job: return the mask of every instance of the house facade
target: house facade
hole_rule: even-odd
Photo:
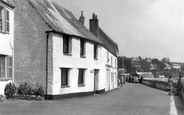
[[[99,21],[97,15],[96,16],[93,12],[92,19],[90,19],[90,25],[89,25],[91,33],[93,33],[97,38],[101,40],[104,44],[102,48],[103,55],[104,59],[102,61],[103,64],[101,65],[105,65],[105,70],[104,70],[106,74],[105,75],[105,83],[102,84],[105,84],[105,91],[108,91],[117,88],[118,85],[117,80],[118,82],[117,76],[118,76],[117,72],[118,66],[118,59],[117,61],[118,53],[118,45],[103,31],[99,26]]]
[[[13,67],[14,49],[14,6],[5,0],[1,0],[0,3],[0,94],[4,94],[4,89],[6,84],[13,81],[14,76],[13,73]]]

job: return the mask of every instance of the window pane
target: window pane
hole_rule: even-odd
[[[70,69],[66,68],[62,68],[61,71],[61,76],[62,74],[61,79],[61,85],[68,85],[68,70]]]
[[[68,35],[63,35],[63,52],[65,53],[69,53],[69,47],[70,43],[68,42],[70,42],[69,37]]]
[[[84,84],[84,71],[86,70],[82,69],[79,69],[78,82],[78,84]]]
[[[6,27],[6,31],[9,32],[9,21],[7,21],[6,25],[7,23]]]
[[[6,56],[0,55],[0,78],[4,78],[5,76],[5,60]]]
[[[9,11],[7,9],[7,15],[6,13],[7,16],[6,18],[9,22]]]

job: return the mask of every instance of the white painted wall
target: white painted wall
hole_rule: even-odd
[[[49,35],[50,39],[52,39],[53,43],[53,76],[48,76],[54,78],[47,78],[51,80],[53,80],[48,82],[48,86],[52,86],[52,90],[49,91],[48,94],[53,95],[68,94],[73,93],[86,92],[90,92],[94,91],[94,69],[99,69],[99,76],[97,89],[98,91],[103,90],[109,91],[105,88],[109,85],[110,89],[111,90],[117,88],[117,66],[114,65],[117,64],[117,58],[109,52],[109,57],[111,58],[112,56],[113,60],[112,67],[108,67],[105,65],[107,64],[111,65],[111,60],[107,63],[107,49],[106,49],[100,45],[99,44],[98,51],[98,60],[94,60],[94,44],[91,42],[86,41],[86,58],[81,58],[80,55],[80,39],[76,37],[72,37],[72,56],[64,55],[63,52],[63,36],[60,34],[55,34],[55,33]],[[61,89],[61,69],[59,68],[71,68],[69,74],[69,87],[63,87]],[[81,87],[78,86],[78,68],[86,68],[85,75],[85,86]],[[106,71],[107,67],[110,70],[110,84],[106,84],[107,78]],[[114,75],[114,81],[111,80],[112,78],[111,73],[115,74]],[[115,60],[116,58],[116,62],[115,64]]]
[[[105,48],[103,46],[103,51],[102,55],[104,55],[103,58],[104,58],[103,61],[103,65],[105,65],[105,70],[104,74],[105,72],[105,78],[104,76],[105,80],[104,79],[105,83],[105,89],[106,91],[111,90],[117,88],[117,57],[115,56]],[[107,70],[106,72],[107,68],[109,71],[109,77],[106,76],[108,76],[107,74]],[[110,81],[110,83],[107,82]]]
[[[10,32],[9,34],[1,33],[0,31],[0,54],[6,55],[9,56],[13,56],[14,39],[14,12],[13,10],[9,10],[10,20],[9,22],[10,26]],[[6,84],[9,84],[7,83],[12,82],[12,80],[7,80],[5,79],[1,80],[0,78],[0,94],[4,94],[4,89]],[[13,74],[12,79],[14,76]]]
[[[51,39],[53,39],[53,83],[53,88],[52,92],[48,92],[48,93],[53,95],[64,94],[72,93],[85,92],[90,92],[94,91],[94,69],[100,69],[99,74],[99,80],[100,85],[98,86],[98,90],[100,90],[104,89],[105,83],[100,80],[103,80],[104,82],[105,68],[105,67],[102,62],[103,62],[103,58],[104,60],[102,53],[102,47],[99,46],[98,52],[98,60],[94,60],[94,44],[91,42],[86,42],[86,58],[81,58],[80,55],[80,39],[75,37],[72,38],[72,56],[64,55],[63,54],[63,36],[58,34],[53,34],[53,36],[51,36]],[[61,69],[59,69],[63,67],[71,68],[69,77],[69,86],[71,87],[61,88]],[[86,73],[85,80],[85,86],[81,87],[78,87],[78,68],[86,68],[85,75]]]

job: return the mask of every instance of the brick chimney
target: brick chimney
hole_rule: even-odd
[[[79,21],[84,25],[85,18],[83,14],[83,11],[81,11],[81,16],[79,17]]]
[[[90,25],[89,29],[90,27],[90,32],[94,34],[98,39],[99,37],[99,32],[98,19],[96,14],[95,16],[95,12],[94,14],[93,12],[92,19],[90,19],[90,23],[89,27]]]

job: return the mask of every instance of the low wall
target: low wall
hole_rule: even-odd
[[[165,91],[167,91],[167,81],[163,81],[151,79],[143,79],[142,84],[155,88]],[[180,98],[181,96],[183,103],[184,101],[184,82],[183,80],[180,94]],[[176,89],[174,87],[176,84],[176,82],[174,82],[173,88],[173,93],[177,92],[176,91]]]

